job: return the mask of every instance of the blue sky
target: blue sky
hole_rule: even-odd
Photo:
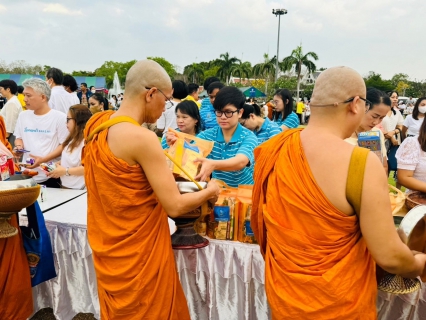
[[[348,65],[364,75],[371,71],[381,73],[386,79],[399,72],[407,73],[413,80],[426,79],[424,32],[426,25],[426,1],[418,0],[290,0],[283,2],[260,0],[225,0],[89,1],[16,1],[0,1],[0,24],[2,32],[0,43],[0,61],[24,60],[30,63],[54,66],[68,72],[75,70],[94,70],[107,60],[122,61],[145,58],[149,56],[161,56],[183,69],[188,63],[212,60],[225,52],[254,64],[262,61],[263,53],[269,53],[272,57],[276,52],[278,19],[272,13],[272,8],[284,8],[289,11],[281,20],[280,60],[301,43],[305,52],[314,50],[319,56],[318,67],[329,67],[337,65]]]

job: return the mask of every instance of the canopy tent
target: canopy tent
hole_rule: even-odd
[[[258,89],[252,86],[250,87],[240,87],[239,90],[242,91],[246,98],[259,98],[266,97],[266,94],[265,94],[261,91]]]
[[[90,77],[78,76],[74,76],[75,79],[79,87],[82,83],[86,83],[88,87],[95,86],[96,89],[99,90],[105,89],[106,84],[105,77]],[[39,75],[19,74],[0,74],[0,81],[5,79],[9,79],[15,81],[18,85],[22,85],[22,82],[27,79],[35,77],[42,79],[46,79],[44,75]]]

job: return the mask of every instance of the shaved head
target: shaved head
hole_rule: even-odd
[[[341,66],[330,68],[322,72],[316,81],[311,100],[311,106],[315,108],[315,105],[327,105],[345,101],[346,100],[358,96],[366,99],[366,88],[364,80],[358,72],[348,67]]]
[[[156,62],[152,60],[141,60],[135,63],[129,70],[126,77],[125,90],[126,88],[126,96],[130,97],[134,95],[138,95],[147,87],[156,87],[162,90],[167,90],[172,88],[172,86],[170,78],[166,71]]]

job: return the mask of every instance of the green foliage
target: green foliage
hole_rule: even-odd
[[[227,52],[225,53],[220,55],[220,59],[215,62],[215,65],[219,67],[218,71],[217,72],[217,76],[226,82],[227,86],[229,83],[229,78],[232,72],[232,69],[241,62],[238,58],[234,57],[230,57],[229,53]]]
[[[240,88],[245,86],[240,83],[229,83],[229,86]]]
[[[190,65],[189,65],[184,68],[184,75],[187,76],[187,82],[190,82],[200,84],[204,81],[204,67],[200,64],[194,63]]]
[[[176,72],[175,68],[170,62],[165,59],[161,57],[148,57],[146,58],[155,61],[163,67],[166,71],[172,80],[173,80],[177,72]]]
[[[96,76],[95,72],[87,71],[73,71],[71,75],[74,76],[81,76],[94,77]]]
[[[370,72],[368,76],[364,79],[365,82],[367,87],[373,87],[380,90],[387,92],[389,92],[395,89],[395,87],[392,83],[391,80],[383,80],[380,74],[374,72]]]
[[[297,77],[293,76],[282,76],[276,81],[278,82],[273,83],[272,87],[273,87],[276,89],[283,89],[285,88],[291,91],[296,90],[297,88]]]
[[[107,61],[99,68],[95,70],[95,76],[101,77],[105,77],[106,81],[106,85],[108,88],[112,87],[114,75],[115,72],[117,72],[121,85],[124,85],[127,72],[138,60],[132,60],[127,62],[121,62]]]
[[[409,79],[409,76],[406,74],[402,73],[398,73],[394,75],[390,81],[394,87],[397,87],[399,82],[407,83]]]
[[[204,77],[203,81],[208,78],[211,77],[216,76],[218,74],[219,66],[213,66],[207,70],[204,71]]]
[[[308,73],[312,73],[316,71],[316,66],[312,60],[318,60],[318,55],[314,52],[309,52],[305,54],[303,53],[303,49],[301,45],[293,50],[290,56],[284,58],[280,65],[281,65],[281,69],[285,72],[294,69],[297,75],[297,102],[299,99],[299,94],[302,69],[304,67],[306,68]]]

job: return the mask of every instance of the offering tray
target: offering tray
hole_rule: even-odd
[[[18,233],[18,229],[10,225],[8,221],[12,216],[12,215],[33,204],[38,198],[40,191],[40,186],[31,177],[20,175],[12,175],[9,180],[4,181],[0,181],[0,238],[6,238],[14,236]]]
[[[402,234],[401,238],[405,238],[407,246],[412,250],[420,252],[426,253],[426,205],[418,205],[410,210],[401,221],[398,228],[398,233]],[[379,290],[396,294],[404,294],[413,292],[419,290],[421,286],[419,279],[412,279],[402,278],[401,276],[389,274],[378,267],[377,270],[378,286]],[[422,281],[426,282],[426,273],[421,276]]]
[[[204,203],[202,206],[194,210],[176,218],[171,218],[175,222],[177,230],[171,237],[173,249],[184,250],[201,248],[208,245],[209,241],[198,234],[194,228],[195,222],[199,219],[203,219],[208,213],[208,203]],[[178,188],[181,194],[190,193],[199,191],[199,189],[194,182],[176,182]],[[199,182],[202,188],[207,188],[207,183],[205,182]]]

